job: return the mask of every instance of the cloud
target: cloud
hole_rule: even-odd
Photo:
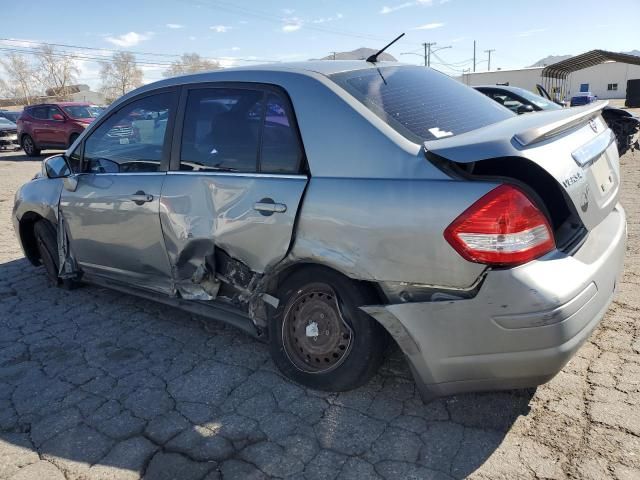
[[[109,42],[117,46],[126,48],[127,47],[131,47],[149,39],[153,36],[153,32],[139,33],[133,31],[115,37],[111,36],[107,36],[106,39]]]
[[[237,51],[241,50],[241,48],[236,46],[234,46],[230,49],[233,51]]]
[[[342,19],[344,14],[338,13],[334,16],[326,17],[322,17],[311,20],[311,23],[316,24],[320,24]]]
[[[291,15],[296,11],[293,9],[289,8],[285,8],[281,11],[286,15]]]
[[[534,34],[543,32],[547,30],[546,28],[536,28],[538,29],[533,29],[521,32],[520,32],[515,36],[520,37],[526,37],[534,35]]]
[[[208,28],[211,28],[209,29],[216,32],[217,33],[225,33],[232,29],[232,27],[231,26],[223,25],[215,25]]]
[[[429,30],[439,28],[444,26],[446,24],[442,23],[430,23],[415,27],[414,26],[413,30]]]
[[[415,0],[413,1],[409,1],[391,6],[385,6],[378,12],[381,14],[387,14],[403,9],[420,5],[425,6],[430,6],[433,4],[433,0]]]
[[[0,45],[10,46],[17,47],[26,48],[30,48],[39,47],[41,44],[38,42],[25,39],[24,40],[14,39],[8,39],[6,40],[0,40]]]
[[[282,32],[289,33],[294,32],[301,29],[303,25],[303,21],[296,17],[288,18],[284,19],[285,24],[281,27]]]
[[[194,41],[198,38],[195,36],[189,36],[188,39],[192,41]]]
[[[180,29],[184,28],[184,25],[180,24],[168,23],[166,25],[167,28],[172,29]]]

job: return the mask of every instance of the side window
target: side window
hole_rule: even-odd
[[[44,120],[48,119],[48,107],[34,107],[29,110],[29,114],[34,118],[42,120]]]
[[[260,171],[267,173],[298,173],[299,171],[302,154],[297,134],[288,115],[286,102],[279,96],[273,93],[269,93],[267,99],[260,162]]]
[[[169,114],[172,107],[172,94],[164,93],[146,97],[130,103],[107,118],[86,140],[84,146],[83,172],[88,173],[125,173],[154,172],[159,170],[163,155],[165,136]]]
[[[217,88],[191,90],[188,94],[182,136],[180,159],[180,169],[190,171],[224,171],[255,172],[257,168],[258,152],[262,116],[264,92],[256,90]]]
[[[62,115],[62,112],[58,107],[54,106],[50,106],[48,109],[47,115],[47,119],[52,120],[53,120],[53,116],[54,114],[58,114]]]

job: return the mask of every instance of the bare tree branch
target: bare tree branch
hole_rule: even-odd
[[[135,62],[135,55],[125,52],[118,52],[113,55],[111,61],[102,62],[100,75],[102,82],[102,90],[105,94],[108,100],[112,100],[121,96],[129,91],[142,85],[143,81],[143,74],[142,70],[138,68]]]
[[[7,80],[5,83],[8,87],[9,95],[17,99],[19,98],[27,104],[30,104],[36,93],[37,86],[36,77],[36,70],[33,65],[29,62],[25,56],[14,53],[8,53],[4,58],[0,59],[0,64],[6,72]]]
[[[58,55],[54,47],[47,45],[43,45],[38,48],[37,60],[38,79],[47,95],[52,96],[66,97],[71,93],[70,86],[77,82],[77,77],[79,70],[73,58]]]
[[[184,53],[179,60],[173,62],[169,68],[163,72],[163,76],[170,77],[181,75],[219,69],[222,68],[218,62],[206,59],[195,53]]]

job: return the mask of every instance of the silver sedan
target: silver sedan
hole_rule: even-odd
[[[592,332],[608,308],[622,267],[626,234],[625,214],[618,202],[619,162],[614,137],[600,116],[605,101],[580,108],[517,116],[478,92],[431,69],[384,62],[327,61],[225,70],[166,79],[124,95],[90,125],[65,154],[45,159],[41,173],[17,192],[12,219],[27,258],[35,265],[43,264],[52,284],[72,288],[84,282],[110,287],[232,324],[270,343],[273,360],[286,376],[311,388],[340,391],[363,385],[376,372],[391,340],[404,352],[425,398],[467,391],[535,386],[551,379]]]

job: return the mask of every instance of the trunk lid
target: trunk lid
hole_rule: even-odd
[[[614,207],[618,199],[620,177],[618,153],[614,135],[599,114],[608,103],[603,101],[585,106],[561,110],[547,111],[517,116],[482,128],[452,137],[425,142],[425,151],[456,163],[467,164],[490,159],[517,157],[525,158],[542,168],[555,179],[572,203],[585,228],[590,230],[601,222]],[[536,192],[542,196],[544,192]]]

